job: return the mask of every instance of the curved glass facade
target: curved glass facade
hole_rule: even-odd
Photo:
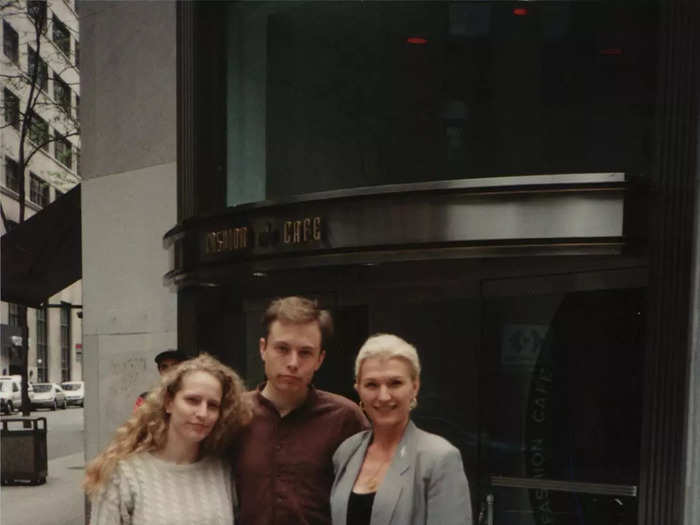
[[[371,186],[507,175],[615,171],[636,175],[648,171],[653,114],[655,65],[655,14],[647,2],[571,2],[239,2],[228,4],[227,23],[227,206],[312,192]]]

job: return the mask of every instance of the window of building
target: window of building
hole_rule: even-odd
[[[7,21],[3,21],[3,50],[5,55],[14,62],[17,63],[19,59],[19,43],[18,34]]]
[[[30,200],[34,203],[42,207],[49,205],[49,185],[44,181],[34,174],[30,172]]]
[[[46,24],[47,12],[47,4],[45,0],[27,0],[27,10],[29,15],[34,21],[39,23],[42,29],[45,29]]]
[[[29,130],[29,137],[32,142],[43,150],[48,151],[49,133],[49,127],[47,122],[37,115],[33,113],[31,121],[31,126]]]
[[[70,369],[71,361],[70,350],[71,328],[71,307],[70,303],[62,303],[60,318],[60,329],[61,351],[61,361],[62,381],[69,381],[71,378]]]
[[[75,118],[79,120],[80,116],[80,96],[76,94],[75,100],[76,98],[75,109]]]
[[[74,62],[76,67],[79,68],[80,66],[80,44],[78,40],[75,40],[75,51]]]
[[[6,88],[3,89],[4,96],[4,114],[5,122],[16,129],[19,129],[19,113],[20,109],[19,104],[19,98]]]
[[[52,37],[55,44],[68,56],[70,55],[70,34],[66,25],[57,18],[56,15],[53,15],[53,32]]]
[[[54,98],[61,108],[69,115],[71,111],[71,92],[70,88],[67,83],[62,80],[58,74],[54,73]]]
[[[8,303],[8,326],[13,327],[20,327],[24,325],[24,307],[20,305],[13,303]]]
[[[70,169],[72,166],[72,147],[71,142],[64,138],[57,132],[55,132],[55,155],[56,159]]]
[[[5,187],[9,189],[18,193],[20,188],[20,183],[19,168],[17,162],[12,159],[8,157],[5,157]]]
[[[32,78],[34,75],[35,68],[38,68],[36,75],[37,80],[36,82],[45,92],[48,88],[48,65],[40,56],[39,58],[32,47],[28,45],[28,75]]]
[[[508,175],[606,171],[605,166],[624,166],[627,173],[646,173],[653,131],[653,112],[639,109],[654,107],[656,69],[654,36],[657,19],[647,2],[624,2],[626,9],[612,7],[611,2],[544,2],[527,9],[529,16],[514,16],[509,2],[230,2],[228,37],[256,45],[228,45],[229,65],[226,107],[229,114],[227,204],[232,205],[305,193],[390,184],[406,184]],[[615,42],[616,59],[597,54],[600,42]]]
[[[48,381],[47,368],[47,359],[48,355],[47,346],[48,337],[47,316],[47,311],[45,307],[36,310],[36,332],[37,354],[36,361],[38,382],[44,382]]]
[[[81,153],[79,148],[76,148],[76,172],[79,176],[81,173]]]

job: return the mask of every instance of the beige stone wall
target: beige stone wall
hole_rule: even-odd
[[[175,6],[173,2],[84,2],[80,8],[83,49],[83,171],[85,179],[82,187],[84,376],[86,381],[86,457],[91,458],[106,444],[116,429],[130,414],[137,395],[158,381],[153,358],[159,351],[177,344],[177,296],[162,283],[169,266],[169,255],[162,245],[162,235],[176,223],[176,42]]]

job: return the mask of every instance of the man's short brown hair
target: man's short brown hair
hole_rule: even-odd
[[[332,317],[329,311],[319,308],[317,301],[297,296],[290,296],[288,297],[278,298],[272,301],[265,312],[262,319],[262,324],[266,340],[269,335],[270,327],[274,321],[279,321],[283,323],[304,324],[311,322],[317,322],[322,336],[321,344],[322,350],[327,340],[333,335],[333,324]]]

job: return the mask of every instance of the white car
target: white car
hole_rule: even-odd
[[[65,393],[68,405],[84,406],[84,402],[85,388],[83,381],[69,381],[61,383],[61,386]]]
[[[15,378],[0,378],[0,409],[6,414],[11,414],[15,409],[19,409],[21,406],[21,392],[19,383]]]
[[[58,385],[54,383],[35,383],[33,386],[33,391],[30,395],[31,404],[32,408],[48,408],[52,410],[59,408],[65,409],[67,406],[67,402],[65,394],[62,388]]]

